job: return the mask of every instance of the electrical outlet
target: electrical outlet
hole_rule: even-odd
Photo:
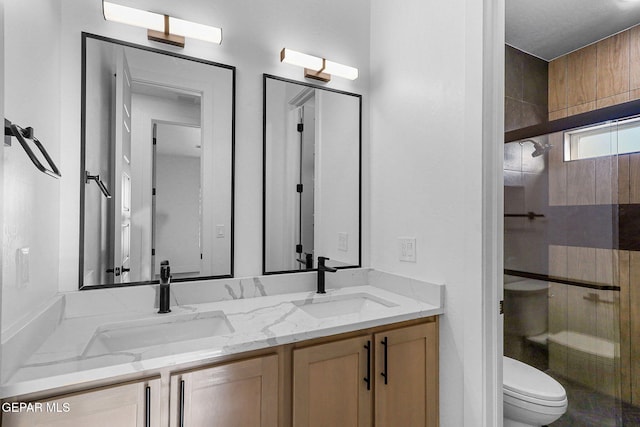
[[[216,225],[216,238],[224,238],[225,236],[224,224],[220,224]]]
[[[412,237],[398,237],[399,259],[400,261],[409,262],[416,262],[416,238]]]
[[[348,251],[348,233],[344,232],[339,232],[338,235],[338,250],[343,251]]]
[[[30,251],[28,247],[24,247],[17,250],[17,278],[17,287],[22,288],[26,287],[29,283],[29,253]]]

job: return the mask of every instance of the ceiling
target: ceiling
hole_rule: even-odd
[[[640,1],[626,0],[506,0],[506,28],[505,41],[509,45],[548,61],[631,27],[640,23]]]

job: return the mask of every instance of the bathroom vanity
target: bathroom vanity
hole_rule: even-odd
[[[3,403],[26,402],[41,406],[41,411],[4,412],[2,426],[36,426],[65,421],[71,425],[98,425],[108,419],[111,426],[200,426],[214,417],[223,425],[261,426],[320,425],[416,425],[436,426],[438,422],[438,317],[443,311],[443,288],[439,286],[367,269],[343,270],[328,277],[326,296],[314,293],[315,273],[306,273],[227,280],[215,287],[202,282],[173,285],[172,313],[156,314],[153,286],[77,292],[59,296],[65,301],[53,304],[13,339],[13,344],[26,341],[24,334],[42,327],[53,316],[59,320],[35,351],[18,363],[10,381],[2,386]],[[44,339],[36,334],[28,339]]]

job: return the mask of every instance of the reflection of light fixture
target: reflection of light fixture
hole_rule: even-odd
[[[105,20],[117,22],[148,29],[148,40],[170,44],[175,46],[184,47],[185,41],[185,37],[193,38],[210,42],[220,44],[222,40],[222,30],[218,28],[191,22],[160,14],[141,10],[103,1],[103,13]],[[177,34],[171,34],[170,30],[174,31]]]
[[[344,65],[313,56],[294,51],[290,49],[283,48],[280,53],[280,58],[281,62],[299,66],[305,68],[305,77],[327,82],[331,80],[331,74],[348,79],[353,80],[358,77],[358,69],[356,68]]]

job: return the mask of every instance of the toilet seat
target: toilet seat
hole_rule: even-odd
[[[529,409],[529,405],[522,406],[522,404],[527,403],[533,405],[549,407],[551,408],[556,407],[564,407],[567,405],[568,401],[566,397],[561,400],[548,400],[533,398],[533,397],[517,393],[509,390],[503,389],[503,397],[505,402],[509,401],[516,406],[525,407]]]
[[[517,360],[506,357],[503,357],[503,394],[505,398],[517,406],[526,407],[521,405],[527,404],[549,407],[566,407],[567,403],[566,393],[563,387],[554,379],[547,374]]]

